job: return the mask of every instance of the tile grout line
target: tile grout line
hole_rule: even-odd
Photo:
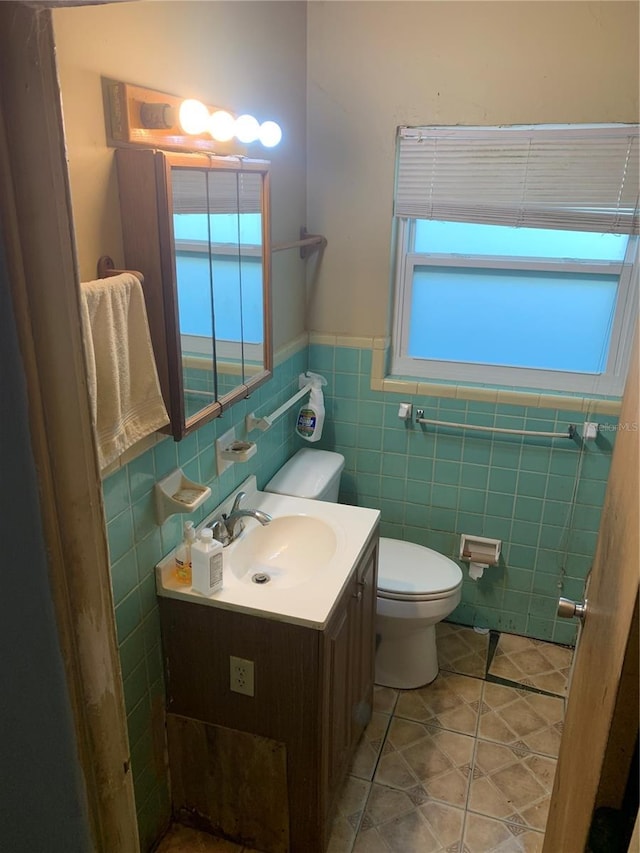
[[[477,747],[478,742],[477,738],[474,738],[474,745],[467,791],[465,801],[463,822],[461,838],[460,839],[460,848],[463,852],[465,849],[465,839],[468,816],[470,812],[469,805],[472,784],[476,761]]]
[[[484,683],[491,683],[501,686],[510,687],[539,695],[555,698],[564,699],[565,696],[528,685],[521,682],[514,681],[498,676],[493,675],[489,673]]]
[[[395,715],[394,712],[388,715],[388,719],[381,742],[381,746],[375,761],[370,781],[371,785],[373,785],[374,778],[376,774],[388,736],[392,721]],[[394,707],[397,702],[397,698]]]
[[[489,640],[487,648],[487,656],[484,680],[488,677],[491,666],[495,657],[500,637],[500,632],[492,629],[489,633]]]
[[[486,677],[489,667],[489,660],[486,662],[485,677],[481,688],[475,726],[474,743],[467,790],[466,794],[460,846],[461,851],[465,851],[465,840],[469,810],[469,806],[471,791],[475,768],[478,744],[478,738],[480,722],[480,718],[484,701],[484,694],[486,682]],[[487,651],[487,658],[489,658],[491,639]]]
[[[356,844],[372,791],[376,772],[384,747],[392,720],[394,716],[399,696],[399,692],[396,693],[391,712],[387,715],[388,719],[381,742],[381,745],[372,770],[371,778],[361,780],[368,783],[368,791],[355,829],[353,838],[350,844],[347,853],[352,853]],[[353,777],[357,779],[362,777]]]

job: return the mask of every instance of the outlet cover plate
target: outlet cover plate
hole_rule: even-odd
[[[240,693],[249,696],[254,696],[254,662],[249,660],[233,656],[230,656],[229,660],[230,664],[230,691]]]

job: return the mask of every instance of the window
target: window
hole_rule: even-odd
[[[254,213],[227,214],[175,213],[174,220],[179,309],[181,336],[189,336],[188,349],[194,352],[210,349],[213,335],[212,314],[215,319],[218,346],[224,346],[224,341],[236,342],[243,341],[246,345],[263,344],[262,294],[261,215]],[[213,282],[213,312],[211,308],[211,278]],[[243,253],[239,259],[239,246]],[[254,255],[248,254],[255,247]]]
[[[256,172],[215,171],[180,167],[172,169],[172,201],[176,275],[182,354],[212,356],[215,339],[215,356],[231,361],[237,359],[261,363],[263,356],[263,290],[261,182]]]
[[[637,249],[638,135],[637,126],[589,127],[573,126],[566,128],[400,128],[396,191],[397,255],[393,373],[441,380],[586,393],[617,394],[622,392],[637,309],[637,273],[633,263]]]

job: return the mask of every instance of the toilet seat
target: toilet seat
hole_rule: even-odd
[[[378,579],[378,598],[405,601],[430,601],[449,597],[458,590],[462,582],[462,573],[458,565],[443,555],[429,548],[412,543],[383,537],[380,541]]]

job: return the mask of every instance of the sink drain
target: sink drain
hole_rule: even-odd
[[[252,582],[259,584],[264,584],[270,581],[270,577],[267,573],[259,572],[252,575]]]

